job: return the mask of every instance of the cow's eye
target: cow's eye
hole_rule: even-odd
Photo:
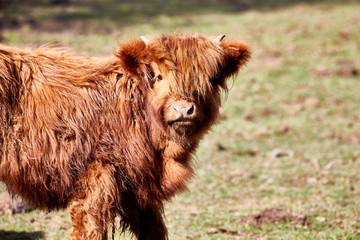
[[[213,80],[213,81],[218,83],[219,81],[220,83],[221,77],[218,73],[217,76],[216,74]]]
[[[158,82],[159,81],[162,81],[163,79],[162,75],[159,74],[157,77]]]

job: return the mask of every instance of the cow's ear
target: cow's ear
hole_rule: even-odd
[[[224,39],[222,38],[219,43],[221,47],[222,47],[225,54],[225,61],[223,65],[223,72],[222,74],[224,78],[226,78],[237,74],[240,69],[244,66],[249,59],[251,55],[251,51],[249,45],[245,43],[238,41]]]
[[[147,45],[143,40],[139,38],[140,39],[136,39],[125,42],[118,45],[118,49],[115,53],[115,57],[116,55],[118,57],[120,61],[120,65],[124,68],[124,70],[132,74],[136,75],[141,74],[144,70],[147,63],[147,50],[146,52]]]

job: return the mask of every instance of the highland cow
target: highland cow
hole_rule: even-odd
[[[0,45],[0,178],[6,185],[10,193],[21,197],[36,207],[48,209],[68,208],[73,227],[70,239],[107,239],[108,226],[114,224],[115,216],[120,216],[123,230],[128,229],[139,239],[161,240],[167,238],[167,230],[163,220],[163,203],[185,188],[185,184],[192,175],[191,158],[202,137],[218,119],[221,100],[221,90],[227,91],[226,79],[235,75],[251,56],[248,46],[242,42],[231,40],[223,40],[224,36],[213,38],[196,35],[170,35],[149,40],[144,37],[119,44],[114,56],[103,59],[83,57],[66,50],[43,47],[36,50],[24,50]]]

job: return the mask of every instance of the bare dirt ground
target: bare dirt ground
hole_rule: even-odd
[[[237,221],[236,224],[241,225],[249,224],[255,227],[259,227],[262,225],[267,225],[283,223],[289,223],[295,225],[310,226],[310,221],[309,221],[307,216],[305,215],[299,215],[288,210],[279,208],[266,208],[258,213],[246,215]]]

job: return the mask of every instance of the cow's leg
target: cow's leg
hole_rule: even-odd
[[[71,235],[71,240],[83,240],[87,239],[98,240],[103,240],[107,239],[107,230],[109,223],[113,223],[116,212],[115,207],[116,205],[115,200],[117,196],[116,185],[114,177],[114,171],[111,165],[98,161],[90,164],[85,175],[80,178],[78,182],[71,201],[68,208],[71,218],[73,229]]]
[[[87,206],[88,204],[81,201],[73,201],[69,209],[73,228],[71,235],[71,240],[84,240],[88,239],[101,240],[107,240],[107,230],[109,223],[114,221],[114,217],[109,216],[109,217],[104,216],[107,214],[111,214],[111,210],[104,210],[102,211],[93,207]]]
[[[138,210],[138,212],[139,222],[135,225],[137,226],[130,226],[131,229],[135,234],[138,240],[166,240],[168,239],[168,235],[166,227],[163,220],[162,212],[160,209],[156,208],[148,208],[144,210]]]

